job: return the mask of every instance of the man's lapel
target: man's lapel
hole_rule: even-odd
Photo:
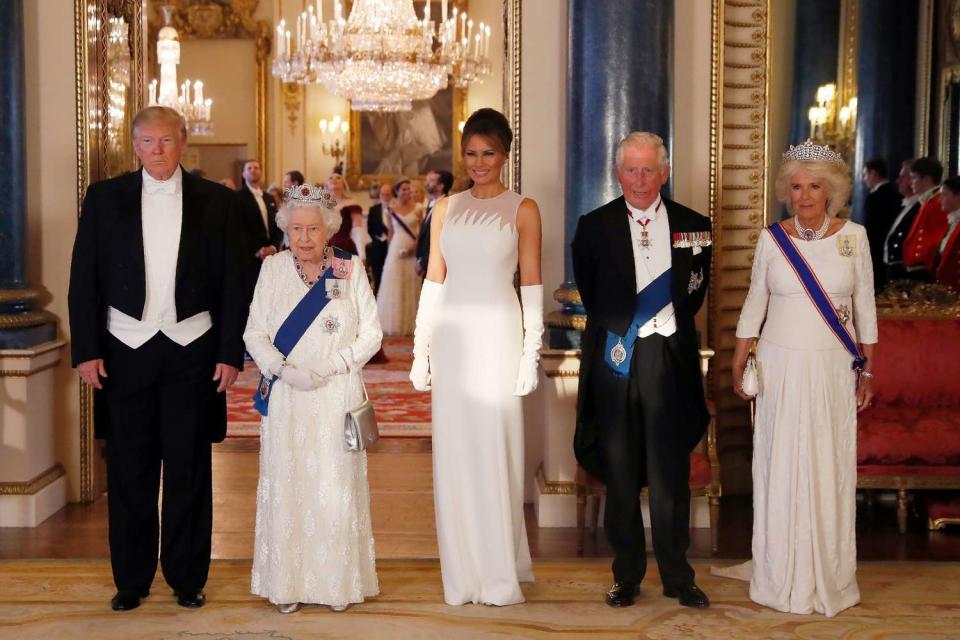
[[[176,286],[179,286],[185,275],[191,272],[193,264],[202,255],[202,221],[205,198],[199,189],[199,179],[181,168],[182,174],[182,214],[181,231],[177,261],[176,274]]]
[[[142,169],[127,174],[121,191],[120,214],[117,219],[118,231],[117,237],[122,238],[123,242],[118,243],[117,251],[126,251],[127,255],[120,265],[131,270],[131,280],[142,282],[145,290],[146,283],[142,215]]]
[[[673,241],[674,233],[687,231],[678,214],[672,211],[672,202],[664,198],[663,200],[667,213],[670,231],[671,253],[671,266],[672,298],[675,303],[686,295],[690,277],[692,253],[690,248],[677,247]]]
[[[629,284],[631,293],[636,293],[636,275],[633,251],[630,232],[628,211],[626,205],[625,200],[622,196],[612,202],[602,217],[605,238],[613,261],[621,271],[625,282]]]

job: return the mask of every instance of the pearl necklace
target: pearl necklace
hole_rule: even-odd
[[[793,220],[796,232],[800,238],[806,241],[813,241],[822,239],[829,228],[830,222],[829,216],[825,216],[824,221],[819,229],[807,228],[803,227],[796,216],[794,216]]]

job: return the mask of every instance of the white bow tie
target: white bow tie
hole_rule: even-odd
[[[151,195],[176,195],[178,186],[175,180],[159,181],[147,181],[145,180],[143,184],[144,193]]]

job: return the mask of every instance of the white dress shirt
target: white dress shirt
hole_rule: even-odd
[[[671,268],[672,263],[670,230],[665,206],[659,196],[647,210],[640,210],[626,203],[630,215],[629,224],[633,250],[635,271],[638,292],[644,288],[665,271]],[[670,301],[652,318],[638,329],[638,338],[644,338],[655,333],[667,337],[676,333],[676,323],[673,305]],[[645,248],[641,246],[641,237],[644,227],[636,221],[648,221],[646,228],[651,245]]]
[[[256,202],[260,210],[262,220],[268,236],[270,232],[267,207],[264,200],[262,189],[247,184],[248,188],[254,196]]]
[[[141,199],[146,295],[142,318],[134,318],[112,307],[108,309],[107,330],[115,337],[129,347],[137,349],[159,332],[183,347],[201,336],[212,327],[211,314],[205,311],[177,323],[175,295],[175,279],[182,223],[182,173],[179,167],[167,181],[154,180],[144,169]]]
[[[948,229],[940,243],[938,251],[938,255],[942,255],[950,239],[960,223],[960,210],[956,210],[948,214],[947,219],[948,225]]]

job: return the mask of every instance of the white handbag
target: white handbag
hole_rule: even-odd
[[[760,390],[760,386],[759,377],[756,359],[753,354],[749,354],[745,366],[741,382],[741,391],[746,395],[752,397],[756,397]]]

